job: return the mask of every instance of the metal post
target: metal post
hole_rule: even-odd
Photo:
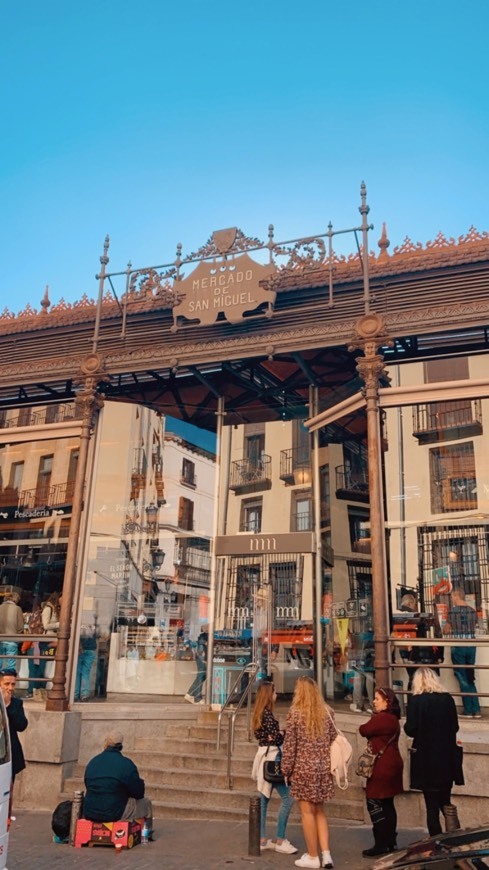
[[[79,455],[74,488],[72,512],[62,593],[62,599],[55,657],[55,671],[52,681],[53,685],[48,694],[46,710],[55,711],[64,711],[68,709],[68,701],[66,691],[66,667],[68,659],[72,613],[76,583],[77,561],[87,466],[90,440],[96,416],[104,401],[97,392],[98,383],[108,378],[103,372],[103,363],[100,355],[92,353],[87,356],[80,366],[84,377],[84,389],[76,398],[77,404],[81,406],[83,411],[80,439]]]
[[[216,615],[215,611],[217,598],[216,594],[217,580],[217,559],[215,551],[215,543],[219,527],[219,495],[221,468],[220,456],[222,440],[223,421],[225,414],[223,397],[218,397],[218,408],[216,414],[217,419],[216,432],[216,472],[214,493],[215,497],[213,524],[213,535],[211,545],[211,569],[209,599],[209,615],[205,695],[206,704],[210,705],[212,701],[213,662],[214,654],[214,628]]]
[[[248,854],[251,856],[258,856],[261,854],[260,845],[260,810],[261,804],[259,796],[253,796],[250,798],[249,811],[249,831]]]
[[[321,622],[322,610],[323,580],[323,564],[322,555],[320,491],[319,458],[319,431],[315,430],[312,434],[312,447],[311,451],[312,467],[312,479],[313,509],[315,540],[314,571],[313,604],[314,659],[315,665],[315,674],[321,693],[325,698],[324,671],[324,661],[323,626]],[[312,416],[318,414],[318,387],[309,386],[309,409]]]
[[[70,821],[69,841],[70,845],[74,844],[76,833],[76,828],[77,822],[82,816],[82,810],[84,794],[82,790],[76,790],[73,797]]]
[[[375,674],[377,686],[390,686],[392,677],[389,656],[389,638],[390,634],[388,600],[384,515],[382,478],[382,449],[380,425],[379,390],[379,379],[385,370],[383,357],[377,353],[378,348],[391,344],[385,332],[383,318],[371,312],[359,319],[355,327],[356,336],[349,349],[362,349],[365,356],[358,358],[357,369],[365,384],[364,392],[366,400],[367,422],[369,491],[372,568],[373,621],[375,654]]]

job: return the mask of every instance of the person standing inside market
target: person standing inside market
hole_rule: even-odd
[[[16,592],[10,592],[0,606],[0,635],[10,636],[24,633],[24,618],[22,610],[19,605],[20,599],[20,595]],[[0,669],[16,670],[19,645],[17,641],[8,639],[0,641]]]

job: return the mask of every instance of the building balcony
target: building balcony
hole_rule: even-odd
[[[254,492],[269,489],[271,488],[271,457],[262,453],[260,459],[252,459],[248,458],[232,462],[229,488],[237,493]]]
[[[337,466],[335,470],[336,476],[336,497],[339,499],[347,499],[365,503],[369,503],[369,494],[368,473],[367,468],[360,470],[351,470],[345,469],[345,466]]]
[[[261,532],[261,520],[253,519],[255,520],[244,521],[240,523],[239,530],[241,532],[249,532],[257,534]]]
[[[12,429],[27,426],[36,426],[54,424],[60,423],[81,418],[82,412],[81,408],[77,407],[73,401],[69,403],[55,404],[43,406],[39,408],[26,407],[12,411],[4,410],[0,411],[0,429]]]
[[[352,542],[352,552],[359,553],[371,554],[371,537],[360,537]]]
[[[312,473],[310,452],[301,447],[282,450],[280,454],[280,479],[290,485],[311,485],[312,479]]]
[[[58,508],[72,504],[74,488],[74,481],[64,481],[66,482],[49,485],[42,485],[30,490],[23,490],[19,492],[18,501],[19,508],[29,510],[40,507]]]
[[[481,434],[483,430],[482,423],[481,399],[434,403],[418,405],[413,408],[413,435],[422,443],[430,443],[442,440],[452,440]]]
[[[292,531],[299,532],[312,531],[314,527],[314,524],[312,511],[306,513],[299,513],[293,514],[292,519]]]

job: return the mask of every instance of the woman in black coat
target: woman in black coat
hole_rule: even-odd
[[[413,693],[408,702],[406,721],[404,728],[407,735],[414,738],[411,751],[410,786],[423,792],[426,806],[428,832],[432,837],[441,833],[440,814],[445,806],[450,805],[452,786],[454,782],[461,784],[461,766],[459,761],[456,735],[459,727],[456,709],[453,698],[444,688],[435,672],[429,668],[419,668],[414,675],[412,687]]]

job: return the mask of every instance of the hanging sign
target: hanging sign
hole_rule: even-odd
[[[277,270],[274,265],[262,265],[251,259],[247,253],[228,260],[208,262],[202,261],[188,277],[175,283],[174,290],[179,300],[173,307],[174,324],[171,331],[176,332],[183,319],[196,322],[203,326],[209,326],[216,322],[221,314],[223,319],[232,324],[240,323],[246,314],[256,312],[262,306],[267,306],[263,314],[269,318],[272,314],[277,292],[267,289],[260,284]]]
[[[341,652],[344,656],[346,650],[348,635],[349,618],[341,618],[337,620],[337,627],[339,640],[340,644]]]

